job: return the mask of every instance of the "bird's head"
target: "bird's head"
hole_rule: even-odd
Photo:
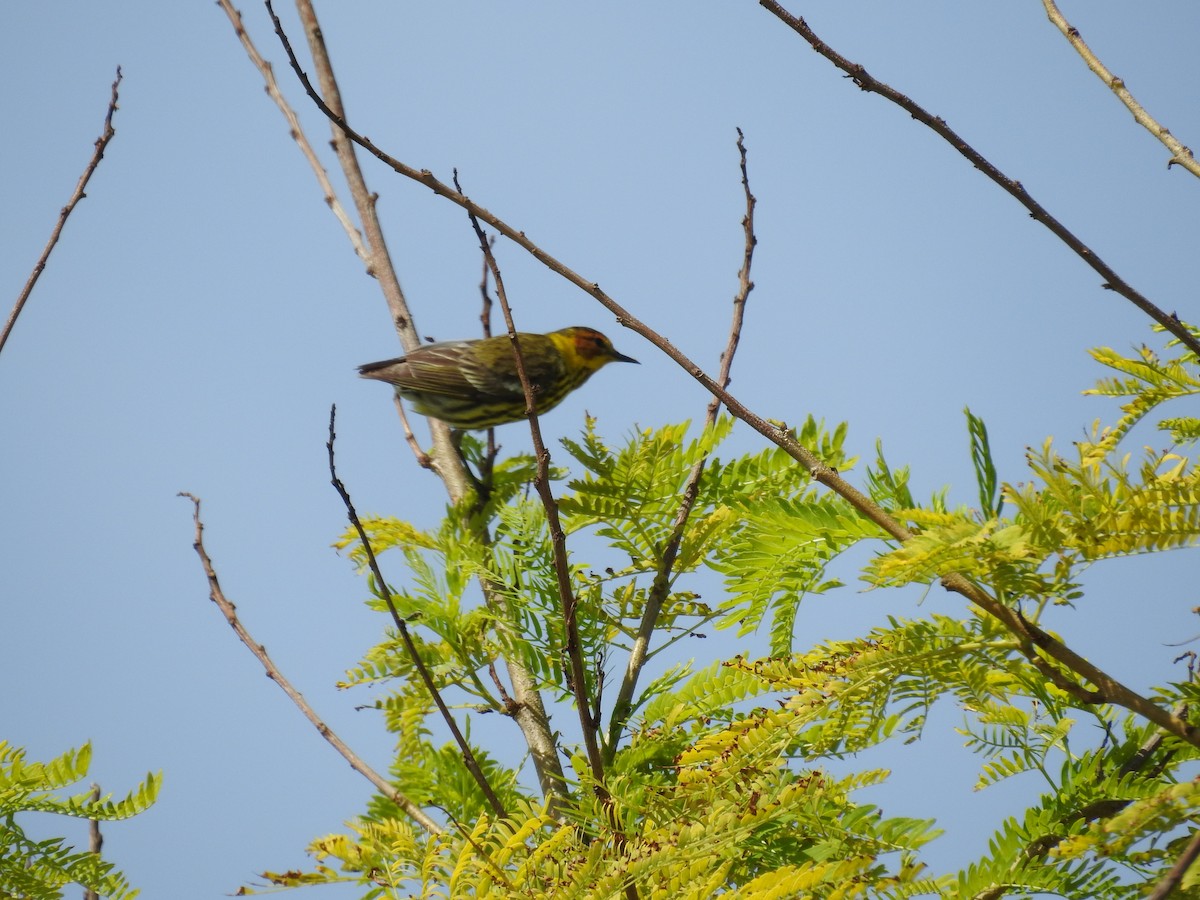
[[[548,336],[571,366],[594,372],[610,362],[639,363],[635,359],[619,353],[605,335],[589,327],[583,326],[572,326],[549,334]]]

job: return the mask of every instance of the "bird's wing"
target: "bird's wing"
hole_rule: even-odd
[[[492,360],[486,368],[472,356],[463,352],[472,341],[449,341],[424,345],[406,356],[362,365],[357,371],[364,377],[390,382],[402,390],[438,394],[463,398],[488,398],[494,400],[520,400],[524,395],[513,356],[507,353]],[[543,390],[559,375],[552,361],[525,359],[526,371],[534,387]]]
[[[462,349],[466,344],[465,340],[424,345],[406,356],[361,365],[358,369],[360,376],[388,382],[402,389],[462,396],[475,393],[475,386],[463,375],[461,363]]]
[[[474,387],[494,399],[523,401],[524,391],[517,371],[515,356],[507,349],[504,354],[493,360],[484,372],[482,368],[468,367],[464,374]],[[527,376],[536,391],[546,391],[559,375],[560,371],[556,364],[557,357],[536,359],[526,354],[523,359]]]

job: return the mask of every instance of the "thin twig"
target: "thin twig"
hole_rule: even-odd
[[[610,765],[615,757],[621,734],[633,709],[634,695],[641,672],[649,656],[649,645],[672,583],[672,574],[687,522],[698,496],[699,486],[707,461],[706,454],[695,462],[684,487],[681,503],[672,524],[672,531],[650,589],[614,706],[605,747],[605,759]],[[728,386],[733,358],[739,344],[746,302],[753,285],[750,276],[754,249],[757,242],[754,230],[754,214],[756,199],[750,191],[744,135],[739,127],[736,145],[739,152],[741,179],[747,207],[742,222],[744,237],[743,262],[738,274],[739,286],[733,300],[733,315],[726,347],[720,357],[721,365],[718,380],[723,389]],[[721,402],[714,396],[708,405],[706,415],[706,427],[711,428],[716,421]]]
[[[111,86],[111,96],[104,120],[103,132],[95,142],[94,152],[79,180],[66,206],[62,208],[49,239],[17,299],[0,335],[0,352],[4,346],[35,285],[39,279],[69,217],[77,204],[86,196],[85,189],[92,175],[97,168],[111,139],[115,136],[115,129],[111,123],[118,106],[118,89],[123,77],[121,67],[117,66],[115,79]]]
[[[418,464],[423,468],[434,469],[433,462],[430,456],[424,451],[416,437],[408,421],[402,399],[398,391],[393,394],[394,404],[401,422],[404,439],[409,446]]]
[[[413,664],[459,748],[464,763],[497,816],[504,817],[507,811],[490,785],[472,750],[455,721],[417,648],[405,621],[399,614],[393,602],[391,593],[383,576],[368,536],[357,514],[347,490],[337,474],[334,451],[336,410],[335,404],[330,410],[329,437],[327,444],[329,470],[332,484],[344,503],[348,518],[358,535],[378,587],[378,594],[385,602]]]
[[[352,767],[370,781],[380,793],[396,804],[419,825],[431,834],[441,834],[445,830],[424,812],[417,804],[399,791],[385,778],[373,769],[353,751],[317,714],[308,702],[282,673],[269,656],[264,646],[255,641],[238,617],[235,605],[225,597],[211,559],[207,553],[203,541],[204,526],[200,516],[200,499],[187,491],[178,494],[192,502],[195,528],[193,546],[201,561],[210,589],[210,597],[220,610],[239,638],[262,664],[269,678],[275,681],[317,730]]]
[[[803,19],[793,16],[774,0],[759,0],[760,4],[804,39],[814,50],[850,76],[854,83],[864,91],[876,93],[899,106],[944,139],[986,176],[1021,203],[1035,220],[1039,221],[1104,279],[1103,287],[1114,291],[1123,296],[1161,325],[1200,358],[1200,341],[1187,330],[1176,315],[1166,313],[1126,282],[1088,246],[1036,201],[1018,181],[1009,178],[947,125],[943,119],[934,116],[905,95],[870,75],[861,65],[851,62],[820,40]]]
[[[639,320],[595,283],[589,281],[537,245],[532,239],[435,177],[429,170],[418,170],[390,156],[354,130],[320,99],[291,53],[294,70],[316,105],[355,142],[396,171],[475,215],[521,247],[549,269],[578,287],[615,315],[618,323],[647,339],[724,404],[729,412],[785,451],[808,471],[812,479],[843,497],[860,515],[877,525],[884,533],[902,542],[910,540],[914,534],[794,439],[785,425],[768,422],[740,402],[663,336]],[[961,595],[997,619],[1019,639],[1026,655],[1042,652],[1070,670],[1101,687],[1094,702],[1107,702],[1127,708],[1193,745],[1200,748],[1200,732],[1187,723],[1174,719],[1170,713],[1117,681],[1035,625],[1020,622],[1014,611],[962,576],[954,573],[942,577],[942,586]],[[1166,328],[1191,349],[1200,345],[1173,317],[1167,317],[1171,324]]]
[[[750,189],[748,178],[747,155],[742,130],[737,128],[738,138],[739,164],[746,205],[746,211],[742,221],[745,240],[742,265],[738,275],[739,289],[733,300],[734,313],[727,348],[721,358],[722,366],[717,380],[723,388],[728,388],[733,356],[739,345],[746,301],[754,286],[750,276],[754,251],[757,243],[754,228],[754,215],[757,201]],[[710,423],[715,422],[716,406],[710,406],[708,416]]]
[[[1195,159],[1192,151],[1172,135],[1170,131],[1150,116],[1127,89],[1123,80],[1112,74],[1082,39],[1079,31],[1068,23],[1053,0],[1042,0],[1049,19],[1060,31],[1085,62],[1090,70],[1099,77],[1121,101],[1132,114],[1136,122],[1146,129],[1171,151],[1172,155],[1168,162],[1168,168],[1178,164],[1196,176],[1200,176],[1200,163]]]
[[[490,274],[489,263],[486,255],[481,260],[482,270],[480,283],[481,305],[480,318],[483,338],[488,338],[492,336],[492,309],[493,303],[488,290],[488,285]],[[495,237],[488,236],[488,248],[494,247]],[[455,173],[455,183],[458,188],[457,173]]]

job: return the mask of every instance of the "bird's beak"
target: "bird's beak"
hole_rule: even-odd
[[[641,364],[637,360],[613,350],[611,358],[613,361],[617,361],[637,364]]]

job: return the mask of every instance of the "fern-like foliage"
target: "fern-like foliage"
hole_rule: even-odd
[[[1052,438],[1026,453],[1031,479],[997,486],[983,421],[967,412],[982,509],[941,510],[936,503],[927,509],[897,509],[897,516],[910,522],[921,532],[917,538],[877,558],[868,569],[868,579],[879,586],[929,581],[953,570],[988,584],[1003,598],[1034,597],[1061,603],[1078,599],[1076,577],[1080,566],[1096,559],[1144,553],[1193,545],[1200,539],[1200,466],[1193,452],[1200,428],[1191,417],[1163,417],[1157,425],[1178,443],[1169,449],[1143,448],[1139,463],[1119,447],[1135,426],[1166,402],[1194,396],[1200,391],[1196,362],[1187,354],[1165,361],[1145,346],[1129,357],[1106,348],[1092,352],[1097,361],[1125,377],[1100,379],[1087,394],[1127,398],[1117,422],[1109,427],[1096,422],[1086,440],[1075,442],[1069,455],[1059,451]],[[998,516],[1005,501],[1016,509],[1011,517]]]
[[[966,410],[969,453],[977,484],[966,505],[952,505],[946,489],[921,502],[912,491],[907,467],[890,465],[879,444],[863,479],[869,496],[915,535],[900,545],[809,479],[778,447],[722,458],[733,424],[728,417],[698,431],[681,422],[607,441],[591,419],[552,472],[564,528],[571,537],[568,566],[589,695],[606,745],[604,785],[596,785],[576,734],[560,598],[545,510],[527,489],[534,470],[528,456],[497,461],[480,494],[463,501],[432,531],[382,516],[363,523],[394,584],[369,583],[372,608],[396,605],[508,814],[496,818],[431,714],[432,704],[392,629],[347,675],[345,686],[372,685],[376,709],[397,743],[391,774],[403,791],[446,824],[439,835],[417,831],[394,805],[379,797],[341,833],[312,842],[313,871],[265,874],[278,887],[355,880],[369,897],[417,897],[644,898],[1032,897],[1123,898],[1146,892],[1169,869],[1198,822],[1195,748],[1048,682],[1021,642],[979,611],[891,618],[858,637],[797,648],[794,623],[803,598],[841,585],[831,567],[859,544],[876,550],[859,574],[874,589],[929,582],[959,572],[1034,620],[1048,604],[1080,604],[1082,569],[1092,560],[1192,545],[1200,534],[1200,475],[1192,452],[1200,424],[1175,410],[1156,423],[1175,445],[1134,454],[1122,450],[1141,422],[1200,387],[1195,361],[1186,355],[1165,359],[1143,347],[1129,356],[1096,350],[1095,360],[1112,371],[1092,392],[1123,401],[1118,420],[1064,452],[1051,440],[1030,451],[1022,481],[1001,478],[984,421]],[[891,742],[917,742],[931,729],[934,706],[953,709],[957,738],[978,758],[977,791],[1002,783],[1027,797],[1025,808],[1000,821],[977,857],[957,872],[933,872],[923,860],[924,847],[940,833],[935,823],[871,805],[863,794],[889,777],[885,769],[852,769],[857,755]],[[521,753],[501,752],[511,710],[501,689],[503,659],[518,662],[548,702],[567,771],[566,796],[551,804],[538,794]],[[766,656],[648,665],[702,627],[767,636]],[[794,435],[829,466],[851,473],[845,430],[808,419]],[[1174,709],[1200,709],[1200,686],[1159,685],[1155,700]],[[625,665],[645,635],[647,610],[658,611],[636,685]],[[726,591],[719,599],[703,598],[697,586],[704,571],[719,573]],[[486,471],[482,444],[467,435],[463,454]],[[694,505],[681,516],[681,496],[698,472]],[[364,551],[349,532],[340,542],[361,565]],[[629,691],[630,702],[611,703],[615,683]]]
[[[64,896],[63,888],[74,883],[113,900],[131,900],[139,893],[130,887],[123,875],[96,853],[75,850],[60,838],[38,840],[28,837],[16,817],[32,812],[49,813],[83,819],[115,821],[137,815],[154,803],[161,781],[161,775],[151,774],[124,798],[94,797],[92,792],[64,796],[61,792],[86,778],[91,758],[90,743],[66,752],[47,762],[28,761],[22,749],[0,740],[0,897],[50,900]]]

